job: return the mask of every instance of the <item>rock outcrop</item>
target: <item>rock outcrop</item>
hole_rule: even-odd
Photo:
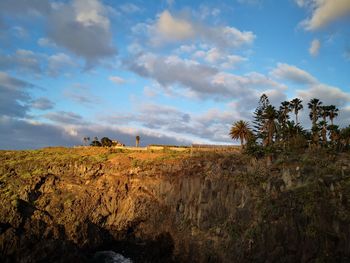
[[[276,163],[268,167],[261,161],[255,161],[243,155],[206,153],[190,156],[186,153],[143,153],[99,151],[79,149],[46,149],[38,151],[0,152],[0,262],[89,262],[96,251],[112,250],[131,258],[135,262],[350,262],[350,172],[348,156],[338,156],[331,160],[325,159],[321,164],[315,155],[305,155],[303,160]]]

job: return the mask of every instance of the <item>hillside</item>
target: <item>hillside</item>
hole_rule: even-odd
[[[90,147],[81,149],[51,148],[29,151],[0,151],[0,262],[89,262],[96,251],[112,250],[130,258],[135,262],[350,262],[350,154],[331,154],[322,150],[277,159],[267,167],[265,160],[257,160],[239,153],[225,153],[203,152],[193,153],[169,151],[139,152]]]

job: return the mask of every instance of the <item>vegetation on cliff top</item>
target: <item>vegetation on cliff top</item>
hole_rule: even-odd
[[[342,128],[334,124],[334,120],[339,114],[339,109],[334,105],[325,105],[318,99],[314,98],[310,100],[308,104],[309,112],[309,117],[311,121],[311,126],[310,130],[306,130],[300,123],[298,117],[299,112],[304,109],[301,99],[296,98],[291,101],[283,101],[278,110],[271,105],[267,95],[263,94],[254,113],[253,129],[251,129],[249,123],[241,120],[234,123],[231,128],[230,134],[232,139],[240,139],[242,146],[246,145],[245,152],[256,157],[266,155],[270,156],[287,154],[291,152],[302,152],[308,149],[318,149],[322,148],[332,150],[336,152],[348,151],[350,148],[350,126]],[[295,121],[291,119],[290,113],[294,113],[295,117]]]

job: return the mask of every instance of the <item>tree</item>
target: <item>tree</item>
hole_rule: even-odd
[[[336,143],[340,136],[339,126],[337,125],[328,125],[327,130],[328,128],[329,133],[329,137],[332,145],[334,145]]]
[[[319,124],[322,128],[321,129],[322,142],[324,146],[325,145],[327,144],[327,117],[329,117],[329,106],[321,106],[320,109],[320,116],[321,116],[323,120],[322,121],[321,120]]]
[[[259,101],[258,106],[255,111],[254,113],[253,130],[256,135],[256,138],[264,141],[265,139],[266,141],[267,132],[268,131],[264,130],[265,125],[265,121],[263,117],[264,112],[266,109],[268,105],[270,105],[268,97],[266,94],[262,94]]]
[[[87,145],[88,141],[90,141],[90,137],[84,137],[83,140],[85,145]]]
[[[264,124],[265,122],[264,130],[268,131],[267,132],[267,136],[265,141],[264,142],[264,146],[268,146],[272,144],[273,142],[273,137],[276,130],[276,125],[275,120],[277,117],[277,111],[276,111],[274,106],[270,105],[268,105],[265,110],[263,114],[263,119],[265,120]]]
[[[286,101],[283,101],[281,104],[280,109],[280,111],[282,123],[284,126],[286,122],[289,118],[289,115],[288,114],[290,111],[290,102]]]
[[[280,140],[284,141],[286,136],[286,124],[289,118],[290,106],[290,102],[288,101],[283,101],[280,106],[278,113],[278,121],[277,132],[276,136],[277,136],[276,140],[278,141]]]
[[[350,138],[350,124],[348,127],[341,129],[340,134],[340,139],[342,143],[342,144],[346,150],[349,148]]]
[[[307,143],[308,137],[310,137],[309,135],[300,124],[295,124],[294,121],[287,121],[286,130],[286,141],[288,144],[289,149],[296,149],[303,148]]]
[[[111,140],[107,137],[103,137],[101,140],[101,142],[102,146],[107,147],[111,147],[113,143],[112,144],[112,140]]]
[[[325,123],[326,121],[327,123],[327,116],[328,118],[330,114],[329,110],[329,106],[321,106],[320,109],[320,115]]]
[[[303,109],[302,100],[298,99],[300,98],[297,98],[293,99],[290,103],[291,111],[294,111],[296,118],[295,117],[296,125],[298,125],[299,124],[298,119],[298,112]]]
[[[244,146],[244,145],[252,135],[252,132],[249,126],[249,123],[245,121],[241,120],[239,120],[232,124],[232,126],[229,134],[233,140],[238,140],[239,138],[242,149]]]
[[[308,104],[308,107],[310,110],[309,116],[312,121],[312,127],[313,127],[317,126],[317,122],[318,118],[320,115],[320,111],[322,103],[319,99],[313,98],[313,100],[312,98]]]
[[[90,145],[92,146],[101,147],[102,145],[99,141],[97,137],[94,137],[94,139],[91,143]]]
[[[136,138],[136,147],[139,147],[140,141],[140,136],[137,135]]]
[[[333,125],[333,121],[335,117],[336,118],[338,115],[339,109],[334,105],[330,105],[329,107],[328,105],[329,116],[330,122],[331,120],[331,125]]]
[[[323,128],[321,128],[322,144],[325,145],[327,144],[327,122],[323,120],[319,122],[319,125]]]
[[[321,109],[322,103],[319,99],[313,98],[313,100],[312,98],[308,104],[308,107],[310,110],[309,116],[312,121],[312,129],[311,127],[312,133],[312,139],[315,144],[318,145],[319,141],[319,130],[317,124],[318,119],[320,115],[320,111]]]

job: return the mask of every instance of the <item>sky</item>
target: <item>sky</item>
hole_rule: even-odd
[[[304,127],[309,128],[307,102],[313,98],[318,98],[325,104],[335,104],[341,111],[334,123],[343,127],[350,125],[350,0],[225,0],[221,1],[141,0],[128,1],[96,0],[0,0],[0,149],[31,149],[49,146],[70,146],[83,144],[83,137],[108,137],[129,145],[135,144],[135,135],[141,136],[141,145],[156,144],[188,145],[192,143],[219,144],[235,144],[228,135],[232,123],[239,120],[251,121],[253,112],[262,93],[267,94],[272,104],[278,107],[280,102],[298,97],[303,101],[304,107],[300,117]]]

